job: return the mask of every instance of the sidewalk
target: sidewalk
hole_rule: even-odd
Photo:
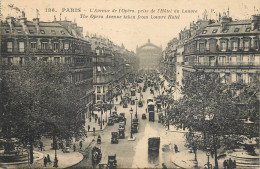
[[[108,119],[110,116],[110,110],[107,110],[107,112],[103,112],[102,117],[102,122],[104,118],[104,126],[102,123],[102,130],[101,127],[98,123],[98,121],[97,119],[95,123],[95,119],[92,115],[91,117],[91,120],[88,118],[85,119],[85,130],[88,131],[88,126],[89,124],[90,128],[89,132],[93,132],[93,128],[95,128],[95,131],[101,131],[105,129],[107,125]],[[99,118],[101,119],[101,112],[95,111],[94,110],[94,115],[95,113],[98,117]]]

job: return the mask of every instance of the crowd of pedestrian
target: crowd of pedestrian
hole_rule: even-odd
[[[232,158],[227,159],[229,160],[224,160],[223,165],[224,169],[232,169],[236,168],[236,162],[234,159],[234,161],[230,159]]]

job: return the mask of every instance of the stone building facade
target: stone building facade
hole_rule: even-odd
[[[159,63],[158,65],[161,55],[162,51],[162,47],[159,47],[155,45],[150,42],[150,39],[147,40],[149,41],[145,44],[139,47],[137,46],[136,50],[136,54],[139,62],[139,68],[142,69],[147,69],[145,70],[152,69],[158,69]]]
[[[43,22],[38,18],[34,18],[32,22],[26,19],[24,12],[21,17],[17,18],[12,17],[8,17],[3,21],[1,23],[1,58],[2,68],[5,68],[5,65],[14,66],[22,66],[26,63],[26,59],[30,58],[35,61],[40,60],[60,64],[65,64],[69,65],[71,73],[71,82],[77,86],[80,90],[79,96],[81,97],[82,102],[85,106],[85,113],[81,113],[82,119],[90,114],[91,107],[93,100],[93,66],[92,62],[93,52],[92,54],[90,43],[83,38],[83,28],[79,26],[75,23],[70,21],[58,21],[55,19],[51,22]]]

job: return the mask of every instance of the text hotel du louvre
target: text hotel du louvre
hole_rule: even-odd
[[[260,168],[259,150],[260,144],[259,126],[260,98],[260,0],[77,0],[73,1],[69,0],[1,0],[0,5],[1,18],[0,59],[0,168],[96,168],[100,169],[131,168],[198,168],[209,169]]]

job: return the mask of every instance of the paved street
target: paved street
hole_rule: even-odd
[[[161,168],[161,164],[165,163],[167,167],[177,167],[171,161],[171,156],[174,154],[173,149],[174,144],[178,144],[179,150],[183,149],[185,143],[184,140],[183,133],[169,132],[168,133],[161,123],[158,123],[158,117],[156,112],[155,117],[155,122],[149,122],[148,119],[142,121],[141,116],[145,112],[148,118],[148,114],[145,109],[147,108],[146,100],[151,96],[149,88],[143,94],[144,106],[140,108],[137,108],[138,116],[140,123],[138,126],[138,133],[134,133],[133,136],[137,139],[134,141],[127,141],[130,136],[130,124],[131,120],[130,109],[133,108],[133,119],[136,111],[136,106],[128,104],[128,108],[124,108],[118,104],[120,101],[120,96],[118,102],[114,101],[118,113],[124,112],[126,115],[127,120],[126,125],[126,135],[125,139],[119,139],[119,144],[111,144],[111,132],[118,131],[118,123],[116,123],[112,126],[108,126],[102,131],[97,132],[101,135],[102,144],[100,145],[95,143],[91,144],[91,147],[96,146],[101,147],[102,153],[102,159],[100,163],[106,164],[108,155],[116,154],[119,168],[142,168],[146,167],[153,168]],[[148,137],[161,137],[160,151],[158,155],[154,154],[148,154]],[[90,158],[85,158],[82,162],[74,167],[92,167]],[[163,152],[161,148],[165,144],[171,145],[172,149],[170,152]],[[140,99],[140,94],[136,92],[137,96],[132,97]],[[85,154],[85,157],[92,157],[88,154]],[[87,150],[85,153],[89,153],[91,151]],[[155,92],[155,96],[159,93]],[[142,86],[144,84],[138,84]]]

